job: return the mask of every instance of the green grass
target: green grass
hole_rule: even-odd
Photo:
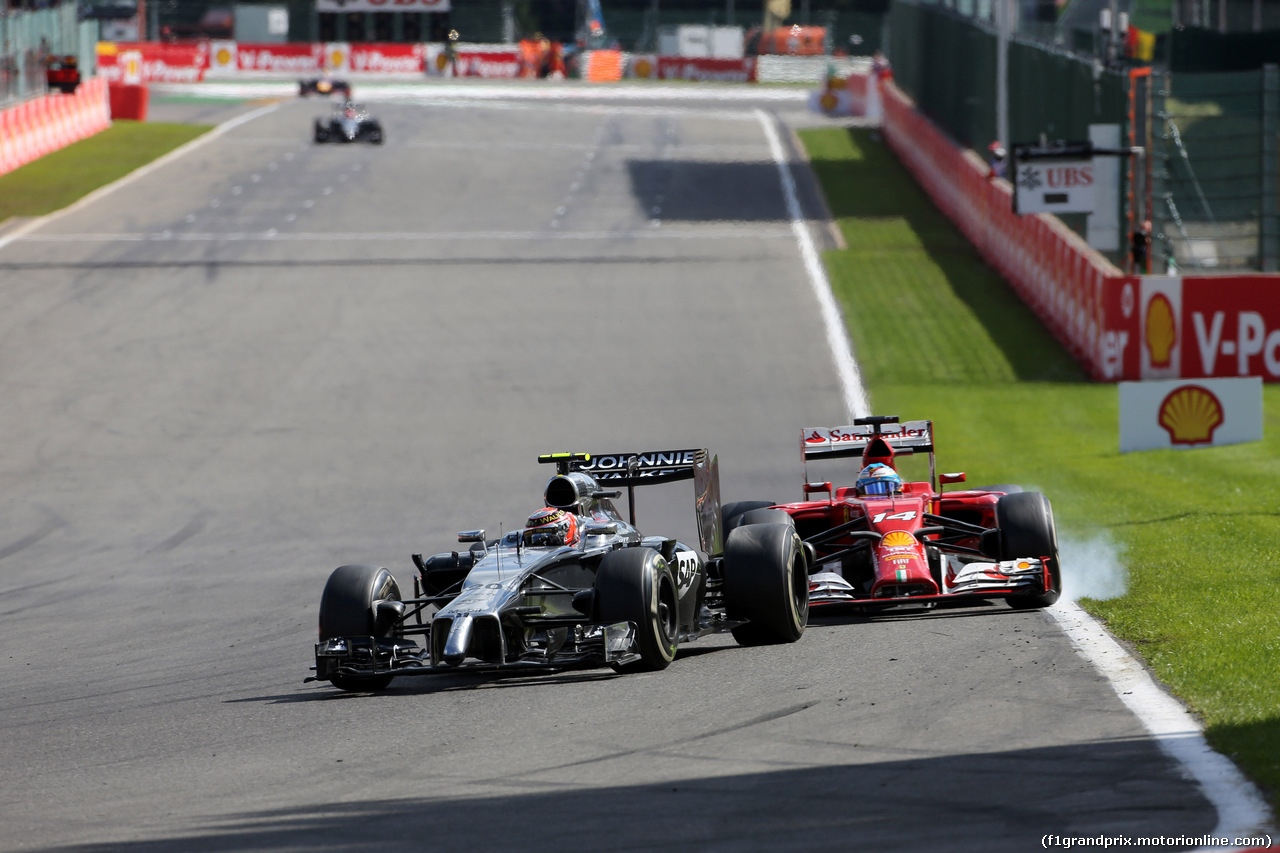
[[[1144,657],[1156,674],[1204,720],[1209,743],[1232,758],[1274,798],[1280,787],[1280,610],[1273,601],[1280,587],[1280,454],[1275,437],[1280,427],[1280,387],[1264,387],[1264,441],[1218,448],[1118,453],[1118,391],[1115,385],[1093,383],[924,195],[891,155],[867,130],[825,129],[800,133],[848,247],[825,255],[833,287],[842,304],[875,413],[935,420],[940,471],[966,470],[971,483],[1015,482],[1045,492],[1053,503],[1066,556],[1086,543],[1113,543],[1128,571],[1128,592],[1119,598],[1081,602]],[[1083,568],[1064,559],[1064,584]]]
[[[0,177],[0,223],[12,216],[41,216],[63,208],[95,189],[118,179],[209,130],[208,126],[170,124],[115,120],[109,129],[38,159]]]

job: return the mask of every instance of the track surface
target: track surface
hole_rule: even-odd
[[[818,619],[795,646],[743,650],[726,637],[690,643],[667,672],[622,678],[606,670],[517,678],[462,676],[398,681],[383,695],[350,695],[307,684],[319,594],[330,569],[345,562],[381,562],[408,583],[410,553],[450,550],[456,529],[518,525],[536,507],[548,471],[533,463],[538,452],[707,446],[720,455],[724,498],[798,498],[797,428],[844,418],[839,389],[758,118],[751,103],[586,103],[582,102],[381,102],[387,145],[315,147],[307,140],[318,103],[286,103],[0,250],[0,429],[6,440],[0,459],[0,848],[5,850],[262,851],[454,848],[544,850],[1030,850],[1046,835],[1205,835],[1217,816],[1047,617],[997,606],[902,617]],[[692,491],[684,483],[640,494],[641,527],[692,536]],[[802,101],[761,104],[785,122],[805,121]]]

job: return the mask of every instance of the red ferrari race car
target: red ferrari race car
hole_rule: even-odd
[[[1059,598],[1061,582],[1056,529],[1049,499],[1011,484],[942,492],[941,486],[965,482],[965,473],[936,474],[932,421],[898,422],[896,415],[859,418],[850,426],[804,429],[800,438],[807,500],[783,504],[752,500],[724,505],[724,535],[741,524],[791,520],[803,541],[810,568],[810,607],[844,606],[865,609],[958,603],[1000,598],[1018,610],[1050,606]],[[808,463],[851,457],[860,459],[860,472],[854,487],[834,487],[830,481],[809,481]],[[922,467],[904,457],[927,453],[929,481],[904,481],[898,463]]]

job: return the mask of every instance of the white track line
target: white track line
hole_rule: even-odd
[[[827,340],[841,387],[848,415],[851,419],[870,415],[870,407],[846,329],[842,311],[834,297],[829,281],[801,210],[789,164],[774,119],[763,110],[755,109],[755,114],[765,133],[774,162],[777,167],[792,231],[797,241],[812,290],[818,302]]]
[[[171,151],[159,158],[88,194],[69,206],[44,216],[35,218],[0,238],[0,250],[34,230],[48,223],[82,208],[204,145],[233,129],[279,108],[279,102],[249,112],[223,123],[212,130]]]
[[[1107,630],[1073,601],[1062,600],[1046,610],[1081,653],[1107,679],[1116,693],[1166,753],[1184,766],[1217,811],[1220,820],[1212,836],[1219,838],[1274,836],[1269,807],[1256,787],[1225,757],[1211,749],[1203,735],[1203,726],[1180,703],[1157,684],[1141,663],[1128,654]],[[793,180],[773,121],[763,110],[756,110],[779,170],[787,209],[822,316],[850,416],[869,414],[869,405],[839,309],[800,211]],[[1235,849],[1228,847],[1206,847],[1201,850]]]
[[[1109,682],[1121,700],[1137,717],[1163,750],[1186,768],[1218,812],[1219,822],[1212,835],[1217,838],[1257,837],[1266,834],[1274,835],[1269,807],[1258,790],[1229,759],[1211,749],[1204,737],[1202,725],[1183,705],[1160,686],[1141,663],[1131,656],[1107,630],[1074,601],[1061,600],[1045,612],[1055,620],[1079,651]],[[1218,846],[1198,848],[1202,850],[1236,849]]]

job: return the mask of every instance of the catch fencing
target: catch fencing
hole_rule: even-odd
[[[1162,75],[1154,89],[1152,188],[1153,257],[1156,271],[1204,272],[1277,271],[1280,267],[1280,153],[1276,142],[1280,131],[1280,69],[1271,65],[1259,70],[1212,73],[1177,73]]]

